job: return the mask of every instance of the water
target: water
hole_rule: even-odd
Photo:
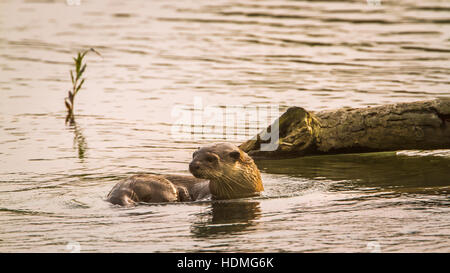
[[[450,152],[446,150],[315,157],[277,161],[258,161],[266,191],[262,197],[241,200],[153,205],[125,208],[113,207],[103,200],[111,187],[122,178],[140,172],[185,174],[194,148],[215,141],[210,139],[181,140],[169,136],[174,119],[171,113],[174,106],[192,107],[195,97],[200,97],[204,105],[280,105],[281,109],[294,105],[316,110],[374,105],[449,97],[450,47],[450,4],[445,1],[382,1],[380,6],[370,5],[365,1],[95,1],[81,0],[78,6],[62,1],[6,1],[0,4],[0,252],[67,252],[77,247],[83,252],[238,251],[370,252],[450,252]],[[102,58],[93,54],[87,56],[86,82],[76,99],[76,126],[66,126],[64,100],[70,85],[69,71],[76,51],[93,47],[102,53]],[[242,136],[230,141],[237,144],[245,140]]]

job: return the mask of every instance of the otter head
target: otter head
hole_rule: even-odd
[[[189,166],[189,170],[196,178],[210,179],[210,190],[215,199],[226,199],[251,196],[263,191],[262,183],[259,171],[252,158],[236,146],[228,143],[217,143],[212,145],[200,148],[193,153],[193,158]]]

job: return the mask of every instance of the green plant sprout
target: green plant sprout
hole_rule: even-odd
[[[70,72],[71,80],[73,85],[72,89],[68,91],[68,97],[65,98],[65,105],[68,112],[66,118],[66,123],[70,121],[70,125],[75,125],[74,110],[74,100],[76,95],[79,91],[85,81],[85,78],[81,78],[86,69],[86,64],[83,64],[83,59],[87,53],[91,51],[95,53],[100,56],[101,56],[99,52],[92,48],[89,49],[82,52],[78,52],[77,57],[73,58],[75,66],[75,77],[73,69]]]

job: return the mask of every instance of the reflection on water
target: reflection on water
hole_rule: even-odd
[[[258,223],[253,220],[260,218],[261,211],[260,209],[259,202],[251,201],[217,201],[213,202],[207,211],[199,215],[200,219],[193,224],[192,233],[196,236],[201,237],[220,236],[224,234],[236,234],[245,231]]]
[[[293,176],[306,177],[314,180],[327,179],[344,182],[335,185],[334,189],[338,190],[363,189],[369,189],[410,193],[424,193],[448,195],[450,190],[450,154],[447,150],[447,156],[406,156],[398,155],[394,152],[359,154],[315,156],[284,160],[261,161],[257,163],[261,170],[270,173],[275,173]]]
[[[450,251],[449,151],[423,151],[315,157],[278,161],[259,161],[265,190],[262,197],[243,200],[141,206],[134,208],[116,208],[104,200],[113,185],[125,177],[140,172],[186,174],[193,151],[199,146],[210,143],[212,139],[181,140],[170,135],[174,107],[192,108],[194,97],[201,97],[204,106],[261,105],[300,106],[312,111],[344,107],[359,107],[450,96],[450,22],[448,1],[381,1],[381,6],[369,5],[366,0],[320,1],[185,0],[175,1],[104,1],[82,0],[78,6],[67,5],[65,1],[23,1],[5,0],[0,2],[0,202],[0,252],[22,251],[65,252],[68,242],[80,243],[81,252],[118,251],[130,252],[179,251],[281,251],[366,252],[368,242],[377,242],[382,252]],[[76,99],[76,125],[67,127],[64,123],[66,111],[63,101],[70,83],[69,71],[73,68],[72,58],[77,52],[93,47],[102,53],[102,58],[87,59],[86,81]],[[245,137],[246,128],[235,128],[237,138]]]
[[[74,133],[73,142],[78,154],[78,159],[83,160],[84,159],[87,148],[87,143],[85,138],[83,135],[82,130],[76,123],[74,119],[72,124],[72,121],[71,124],[69,128]]]

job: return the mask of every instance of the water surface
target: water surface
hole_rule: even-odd
[[[144,205],[134,208],[116,208],[103,200],[110,188],[122,178],[141,172],[186,174],[192,152],[199,146],[219,140],[199,138],[182,140],[169,136],[174,119],[171,114],[174,106],[192,107],[195,97],[200,97],[204,105],[280,105],[280,112],[288,106],[301,106],[309,110],[320,110],[344,107],[361,107],[450,96],[450,4],[445,1],[382,1],[380,6],[369,5],[366,1],[97,1],[81,0],[79,6],[68,5],[66,1],[7,1],[0,2],[0,252],[68,252],[67,245],[79,244],[82,252],[239,251],[368,252],[375,243],[382,252],[450,252],[450,152],[446,150],[315,157],[276,161],[258,161],[266,190],[260,198],[214,202]],[[101,52],[102,56],[88,55],[85,85],[76,98],[76,126],[65,126],[64,98],[70,86],[69,72],[75,52],[92,47]],[[237,144],[245,140],[240,128],[234,128],[238,137],[230,141]]]

